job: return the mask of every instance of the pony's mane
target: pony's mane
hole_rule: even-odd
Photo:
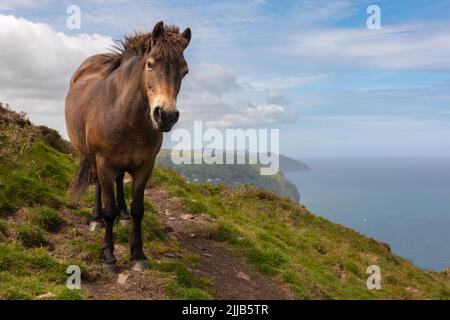
[[[152,48],[152,32],[136,32],[132,35],[127,35],[122,39],[116,40],[116,44],[113,48],[113,51],[110,56],[110,66],[108,69],[107,75],[119,67],[124,59],[136,56],[142,56],[151,51],[155,58],[156,59],[169,60],[180,59],[183,51],[186,45],[186,40],[180,33],[178,27],[164,25],[164,31]]]

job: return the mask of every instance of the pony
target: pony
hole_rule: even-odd
[[[145,188],[151,174],[163,140],[163,132],[169,132],[180,117],[176,102],[182,81],[188,72],[188,66],[183,54],[191,39],[191,31],[189,27],[182,32],[176,26],[167,26],[161,20],[154,27],[152,32],[143,33],[139,32],[120,41],[115,51],[90,57],[82,63],[72,76],[65,102],[65,117],[67,130],[70,141],[80,158],[78,168],[69,190],[72,199],[77,202],[87,189],[92,181],[95,185],[96,198],[93,213],[93,221],[104,224],[105,230],[101,258],[103,264],[107,270],[114,271],[116,263],[114,252],[113,228],[116,218],[122,221],[130,221],[123,193],[123,179],[126,172],[132,176],[131,209],[132,230],[130,238],[131,266],[133,270],[142,271],[147,268],[147,258],[143,250],[141,227],[144,211],[143,201]]]

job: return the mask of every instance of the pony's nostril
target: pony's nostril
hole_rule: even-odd
[[[172,123],[177,121],[179,117],[179,112],[177,111],[174,112],[161,110],[160,113],[161,117],[161,121],[165,122]]]
[[[159,121],[161,120],[161,107],[158,106],[154,108],[153,114],[155,119]]]

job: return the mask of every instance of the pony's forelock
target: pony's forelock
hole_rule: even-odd
[[[165,25],[163,34],[155,41],[152,41],[152,32],[139,32],[135,31],[133,35],[127,35],[122,39],[118,39],[112,49],[114,53],[111,55],[110,68],[108,74],[119,67],[124,58],[144,55],[151,52],[155,59],[168,60],[172,60],[181,59],[183,51],[187,44],[187,40],[181,35],[178,27]]]

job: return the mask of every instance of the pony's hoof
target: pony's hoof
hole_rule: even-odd
[[[100,229],[104,226],[102,222],[96,221],[92,221],[89,226],[89,231],[93,232]]]
[[[119,219],[119,224],[123,226],[125,226],[130,225],[131,221],[131,219]]]
[[[102,265],[104,270],[110,273],[115,273],[116,271],[116,264],[114,263],[103,263]]]
[[[136,261],[132,261],[131,270],[141,272],[145,271],[148,267],[148,263],[147,260],[134,260]]]

